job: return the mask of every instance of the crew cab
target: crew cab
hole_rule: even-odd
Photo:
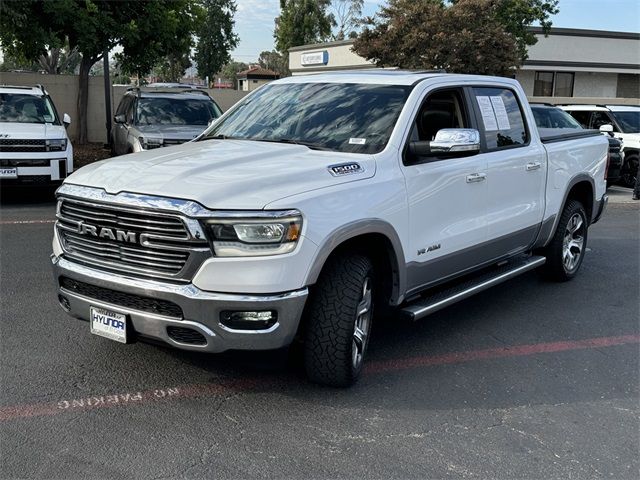
[[[60,306],[71,315],[89,322],[90,332],[125,344],[146,337],[191,351],[264,350],[299,345],[308,378],[323,385],[348,386],[361,374],[375,312],[394,308],[397,316],[417,319],[537,267],[553,280],[568,281],[578,273],[585,256],[589,226],[598,221],[607,202],[606,187],[607,140],[596,131],[538,130],[521,85],[512,79],[422,72],[370,70],[285,78],[259,88],[230,109],[194,141],[178,146],[131,154],[86,166],[68,178],[58,191],[57,221],[54,231],[52,262]]]
[[[66,113],[61,117],[58,113],[50,96],[41,84],[33,87],[0,85],[0,181],[3,186],[14,184],[27,185],[37,185],[58,184],[73,171],[73,149],[66,130],[71,120]]]

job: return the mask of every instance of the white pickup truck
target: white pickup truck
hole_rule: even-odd
[[[52,262],[61,306],[73,316],[89,321],[92,333],[125,343],[148,337],[182,349],[216,353],[230,349],[275,349],[301,343],[305,369],[312,381],[335,386],[351,385],[360,375],[375,312],[390,307],[414,320],[538,266],[552,279],[563,281],[576,276],[585,255],[588,227],[599,219],[606,204],[605,185],[608,143],[597,131],[538,130],[521,86],[511,79],[422,72],[372,70],[286,78],[258,89],[233,107],[194,141],[175,147],[132,154],[86,166],[69,177],[59,189]]]

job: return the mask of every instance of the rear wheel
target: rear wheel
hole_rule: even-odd
[[[345,387],[354,383],[361,373],[371,330],[374,302],[374,271],[372,262],[368,257],[357,254],[344,254],[332,258],[325,268],[317,284],[308,309],[304,348],[304,360],[307,376],[314,382],[332,386]]]
[[[545,248],[544,253],[546,257],[545,272],[550,279],[557,281],[566,281],[575,277],[582,263],[586,250],[588,231],[588,223],[586,213],[582,204],[575,200],[570,200],[564,208],[555,233],[551,243]]]
[[[636,183],[636,179],[638,172],[638,168],[639,158],[636,154],[625,158],[625,164],[624,164],[620,180],[621,185],[630,188],[634,188]]]

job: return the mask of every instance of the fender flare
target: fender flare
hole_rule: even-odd
[[[319,246],[314,260],[307,272],[305,284],[312,285],[316,282],[329,256],[343,243],[358,236],[368,234],[380,234],[388,239],[392,248],[390,261],[393,274],[393,286],[390,301],[391,305],[399,305],[404,299],[407,282],[406,263],[401,241],[396,231],[392,225],[384,220],[369,218],[351,222],[336,229],[329,234]]]

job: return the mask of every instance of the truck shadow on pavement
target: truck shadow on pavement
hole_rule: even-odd
[[[50,205],[55,203],[55,192],[58,186],[12,186],[0,185],[0,207],[26,205],[32,206],[41,205]]]

